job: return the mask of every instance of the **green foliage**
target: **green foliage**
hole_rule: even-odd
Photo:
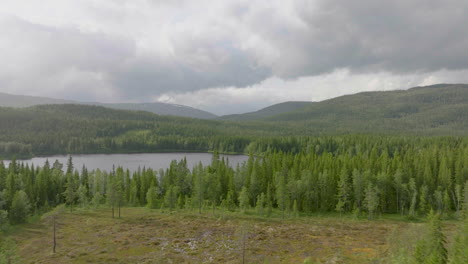
[[[444,234],[442,232],[442,228],[441,224],[440,215],[435,213],[431,210],[428,216],[429,223],[428,224],[427,234],[423,239],[418,241],[415,251],[414,258],[414,263],[423,264],[446,264],[448,259],[448,254],[447,250],[445,246],[446,243]]]
[[[239,206],[241,210],[241,211],[245,213],[248,208],[249,210],[250,204],[249,200],[250,200],[247,188],[244,186],[241,191],[239,195]]]
[[[27,195],[23,190],[20,190],[15,193],[12,203],[10,211],[9,210],[10,221],[14,224],[24,223],[29,215],[31,206],[30,205],[29,199]]]
[[[0,208],[0,232],[4,231],[8,228],[9,224],[8,213],[6,210],[1,210]]]
[[[468,98],[467,85],[447,85],[439,87],[418,88],[402,91],[364,93],[341,97],[317,103],[300,104],[298,108],[286,107],[278,111],[265,108],[267,119],[240,122],[160,116],[147,112],[117,110],[91,105],[44,105],[21,109],[9,108],[0,108],[0,157],[23,157],[37,155],[81,153],[118,153],[184,151],[216,151],[231,153],[259,153],[272,149],[297,152],[305,147],[312,148],[316,145],[304,145],[300,137],[315,135],[341,135],[353,133],[392,135],[466,135],[468,128],[466,105]],[[443,182],[451,172],[444,169],[439,171]],[[298,103],[287,103],[285,105],[294,105]]]
[[[450,264],[463,264],[468,263],[468,218],[465,218],[462,227],[460,228],[460,232],[456,235],[455,240],[453,247],[452,254],[450,258]]]
[[[337,211],[345,213],[354,210],[358,213],[367,211],[369,218],[374,218],[377,213],[397,213],[413,218],[418,218],[432,207],[447,216],[465,207],[468,157],[468,143],[466,138],[449,137],[437,138],[365,136],[350,136],[339,137],[309,137],[266,139],[256,146],[260,149],[268,149],[260,155],[252,156],[246,163],[234,168],[230,167],[227,161],[215,156],[211,164],[204,166],[199,164],[190,171],[185,160],[173,161],[168,169],[156,171],[144,168],[131,173],[118,166],[110,172],[98,170],[90,171],[82,169],[81,174],[70,164],[64,166],[57,162],[34,168],[12,161],[6,169],[0,162],[0,182],[3,189],[0,193],[0,207],[11,217],[14,194],[20,190],[28,194],[31,211],[40,212],[63,203],[73,206],[86,206],[89,202],[96,207],[105,203],[112,208],[119,208],[125,204],[137,206],[160,207],[171,209],[182,208],[198,208],[199,213],[204,207],[216,208],[220,206],[231,211],[240,210],[245,211],[253,207],[261,215],[271,216],[274,209],[278,209],[282,216]],[[438,177],[440,171],[446,176]]]
[[[0,264],[17,264],[21,263],[20,259],[17,255],[17,248],[16,244],[14,240],[10,238],[1,238],[0,241]]]
[[[373,185],[372,183],[369,183],[367,189],[366,187],[365,196],[365,206],[369,214],[369,219],[373,219],[375,217],[375,213],[378,208],[379,204],[379,199],[377,190]]]
[[[151,186],[148,190],[146,196],[147,203],[147,207],[151,209],[155,209],[158,208],[158,199],[156,191],[156,188],[153,186]]]

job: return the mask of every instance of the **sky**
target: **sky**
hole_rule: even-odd
[[[340,0],[200,0],[194,1],[178,0],[3,0],[0,6],[0,92],[85,101],[116,102],[164,102],[191,106],[220,115],[253,111],[277,103],[288,101],[318,101],[342,95],[360,92],[402,89],[439,83],[468,83],[468,0],[362,0],[358,1]]]

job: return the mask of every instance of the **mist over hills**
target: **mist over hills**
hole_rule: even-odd
[[[161,115],[165,115],[206,119],[212,119],[217,117],[216,115],[199,109],[181,105],[156,102],[150,103],[110,103],[88,102],[80,102],[76,101],[33,96],[15,95],[3,93],[0,93],[0,106],[7,107],[28,107],[37,105],[56,104],[73,104],[96,105],[116,109],[141,111],[145,111]]]

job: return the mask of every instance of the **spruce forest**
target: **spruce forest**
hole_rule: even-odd
[[[229,160],[220,159],[215,151],[211,165],[188,168],[185,160],[173,161],[167,170],[156,170],[144,168],[134,172],[118,166],[111,171],[94,170],[89,172],[86,167],[75,168],[71,156],[66,164],[48,162],[42,166],[28,166],[14,160],[6,167],[0,162],[1,213],[3,229],[7,228],[9,221],[12,225],[25,223],[30,215],[41,215],[62,204],[66,205],[70,214],[86,208],[108,208],[107,218],[125,218],[129,207],[144,207],[172,214],[182,211],[200,215],[225,212],[243,215],[253,215],[267,219],[292,219],[313,217],[318,214],[352,215],[358,219],[385,219],[385,215],[395,215],[408,221],[428,218],[440,229],[440,219],[461,219],[468,208],[468,143],[465,138],[445,137],[426,138],[385,136],[339,136],[333,137],[304,137],[293,140],[284,139],[265,145],[258,143],[257,149],[265,149],[261,154],[251,155],[247,162],[234,168],[229,166]],[[466,259],[466,231],[452,247],[461,247],[461,252],[454,249],[443,255],[446,261],[450,258],[454,264],[458,258]],[[427,254],[417,251],[408,255],[408,259],[417,259],[419,254]],[[421,238],[421,244],[427,238]]]

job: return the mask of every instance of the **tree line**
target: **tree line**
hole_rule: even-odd
[[[40,213],[59,204],[66,203],[72,211],[75,206],[108,205],[119,214],[121,206],[147,206],[151,208],[187,208],[201,211],[210,208],[222,208],[233,211],[244,211],[255,208],[258,213],[267,216],[274,210],[279,210],[283,216],[318,212],[365,213],[371,218],[383,213],[397,213],[411,217],[425,216],[431,209],[445,216],[458,215],[468,204],[468,147],[465,140],[453,138],[407,138],[363,137],[356,136],[341,138],[302,138],[288,143],[291,148],[289,152],[278,149],[269,148],[258,156],[251,155],[247,162],[234,168],[230,166],[228,160],[222,159],[215,153],[211,164],[206,166],[201,164],[189,169],[185,160],[173,161],[167,170],[154,170],[146,167],[133,172],[117,166],[111,171],[89,171],[85,168],[74,168],[72,158],[64,165],[56,161],[52,164],[47,161],[43,166],[26,165],[13,160],[8,167],[0,161],[0,218],[2,222],[21,223],[32,213]]]

